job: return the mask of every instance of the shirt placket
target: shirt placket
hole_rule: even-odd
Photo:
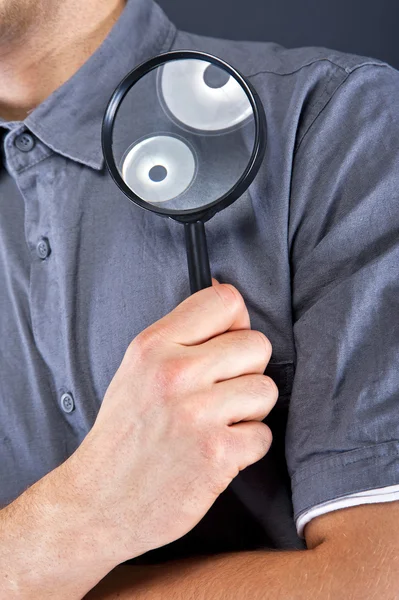
[[[52,247],[53,232],[51,218],[51,208],[48,204],[53,198],[54,175],[51,165],[54,153],[23,125],[16,125],[5,137],[4,150],[7,170],[16,182],[24,199],[25,209],[25,235],[31,258],[29,296],[30,313],[35,344],[48,367],[52,376],[56,400],[65,418],[74,421],[75,401],[71,384],[67,381],[60,324],[59,308],[62,304],[60,296],[59,274],[56,267],[57,264]]]

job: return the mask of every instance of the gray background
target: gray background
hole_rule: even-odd
[[[310,45],[323,46],[362,55],[376,57],[386,61],[399,69],[399,47],[398,34],[399,0],[393,0],[314,0],[196,0],[157,0],[172,21],[181,29],[205,35],[235,39],[273,41],[288,47],[305,46]]]

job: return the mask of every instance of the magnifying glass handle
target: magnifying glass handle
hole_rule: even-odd
[[[202,289],[212,286],[212,282],[209,261],[204,223],[200,221],[184,224],[185,230],[186,246],[190,285],[191,292],[192,294]]]

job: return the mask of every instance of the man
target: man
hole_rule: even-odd
[[[275,44],[222,41],[177,31],[153,0],[40,0],[0,0],[2,170],[0,174],[1,339],[0,386],[0,597],[10,599],[166,599],[372,598],[397,599],[399,586],[399,473],[397,275],[398,257],[399,73],[381,61],[314,48],[288,50]],[[266,109],[269,143],[260,172],[246,195],[207,224],[212,268],[219,282],[184,301],[189,292],[181,227],[132,206],[116,188],[105,169],[100,144],[101,119],[110,94],[122,77],[137,64],[161,52],[181,48],[208,51],[228,61],[252,81]]]

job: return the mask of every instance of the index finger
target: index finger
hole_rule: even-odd
[[[184,345],[194,345],[202,343],[229,330],[240,329],[250,329],[249,315],[242,296],[233,285],[216,283],[212,286],[199,291],[187,298],[168,314],[151,326],[158,334],[172,342]]]

